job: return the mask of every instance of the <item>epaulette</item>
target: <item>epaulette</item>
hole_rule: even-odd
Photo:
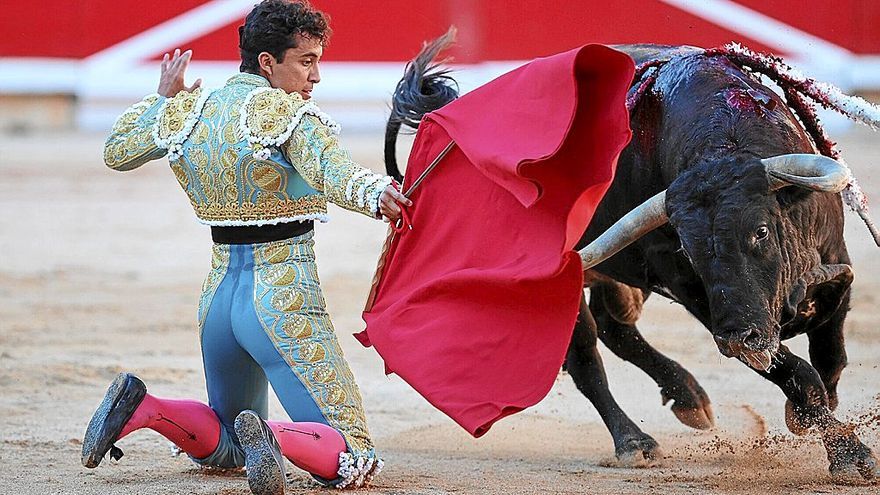
[[[146,110],[157,102],[161,95],[154,93],[144,97],[141,101],[129,107],[123,114],[118,117],[113,126],[113,132],[118,132],[123,129],[128,129],[139,118],[143,115]]]
[[[159,110],[156,122],[153,129],[153,137],[157,147],[167,149],[169,160],[174,160],[178,158],[182,150],[182,144],[189,136],[196,124],[207,100],[213,91],[212,89],[196,88],[193,92],[182,91],[173,97],[166,99]]]
[[[337,134],[341,127],[311,101],[307,102],[297,93],[288,94],[282,89],[262,87],[250,92],[245,99],[240,113],[239,130],[248,141],[256,158],[266,160],[271,154],[271,147],[282,145],[289,139],[304,115],[308,114],[316,117]]]

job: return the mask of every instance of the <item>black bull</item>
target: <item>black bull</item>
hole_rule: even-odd
[[[839,195],[805,181],[782,181],[768,173],[769,157],[817,152],[810,139],[781,98],[723,57],[706,57],[697,49],[648,45],[617,46],[637,62],[672,58],[658,73],[652,90],[644,94],[630,113],[634,138],[621,155],[615,178],[578,247],[586,246],[633,209],[665,189],[661,207],[669,221],[585,273],[591,301],[583,300],[565,365],[579,389],[594,404],[611,433],[618,458],[626,464],[650,464],[661,457],[659,445],[626,416],[610,393],[596,342],[600,340],[617,355],[644,370],[660,386],[663,402],[673,401],[672,410],[683,423],[696,428],[710,428],[714,421],[709,399],[694,377],[677,363],[655,350],[643,339],[635,325],[645,300],[652,291],[678,302],[710,330],[723,354],[739,358],[780,388],[786,396],[786,422],[793,433],[802,434],[813,427],[821,433],[833,474],[873,477],[878,466],[871,452],[848,427],[831,414],[837,404],[837,383],[846,364],[843,324],[848,309],[852,274],[843,235],[843,209]],[[412,126],[422,114],[439,107],[448,92],[436,89],[450,78],[443,73],[428,75],[430,60],[448,39],[423,49],[395,94],[395,104],[386,137],[386,165],[390,174],[400,176],[392,154],[399,122]],[[779,342],[803,333],[808,335],[810,362],[801,359]],[[778,177],[791,177],[791,169],[786,167]]]
[[[659,384],[664,400],[674,400],[673,410],[684,423],[697,427],[710,427],[713,418],[705,392],[687,371],[646,344],[635,326],[644,299],[653,291],[680,303],[711,331],[724,355],[739,357],[780,388],[787,397],[786,418],[789,429],[799,434],[814,426],[821,432],[833,474],[857,472],[872,477],[877,467],[870,450],[831,414],[837,404],[837,384],[846,362],[843,325],[849,307],[850,263],[843,236],[843,209],[839,195],[795,186],[775,188],[761,159],[794,153],[816,153],[812,143],[781,98],[722,57],[703,57],[698,49],[647,46],[622,46],[638,62],[676,56],[660,70],[652,92],[646,93],[631,113],[634,138],[619,160],[616,177],[583,238],[583,246],[654,194],[666,189],[665,210],[670,221],[595,267],[589,281],[591,298],[580,314],[567,361],[568,368],[579,389],[597,406],[614,438],[618,456],[631,459],[656,457],[656,443],[625,416],[608,393],[595,343],[598,336],[614,353],[644,369]],[[778,342],[805,333],[809,341],[810,364]],[[772,362],[759,362],[772,354]]]

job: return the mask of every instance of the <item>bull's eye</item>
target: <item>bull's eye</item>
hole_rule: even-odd
[[[766,239],[769,235],[769,228],[766,226],[760,226],[755,232],[755,238],[758,242],[759,241]]]

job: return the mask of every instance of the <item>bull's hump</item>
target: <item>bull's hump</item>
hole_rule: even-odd
[[[668,45],[646,44],[625,44],[623,45],[612,45],[612,47],[629,55],[637,65],[646,62],[653,60],[662,60],[671,58],[677,56],[702,52],[703,48],[685,45]]]

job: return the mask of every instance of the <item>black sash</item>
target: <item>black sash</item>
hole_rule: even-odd
[[[287,239],[305,234],[314,228],[314,221],[304,221],[300,222],[291,222],[272,225],[254,226],[211,226],[212,241],[219,244],[253,244],[269,242]]]

